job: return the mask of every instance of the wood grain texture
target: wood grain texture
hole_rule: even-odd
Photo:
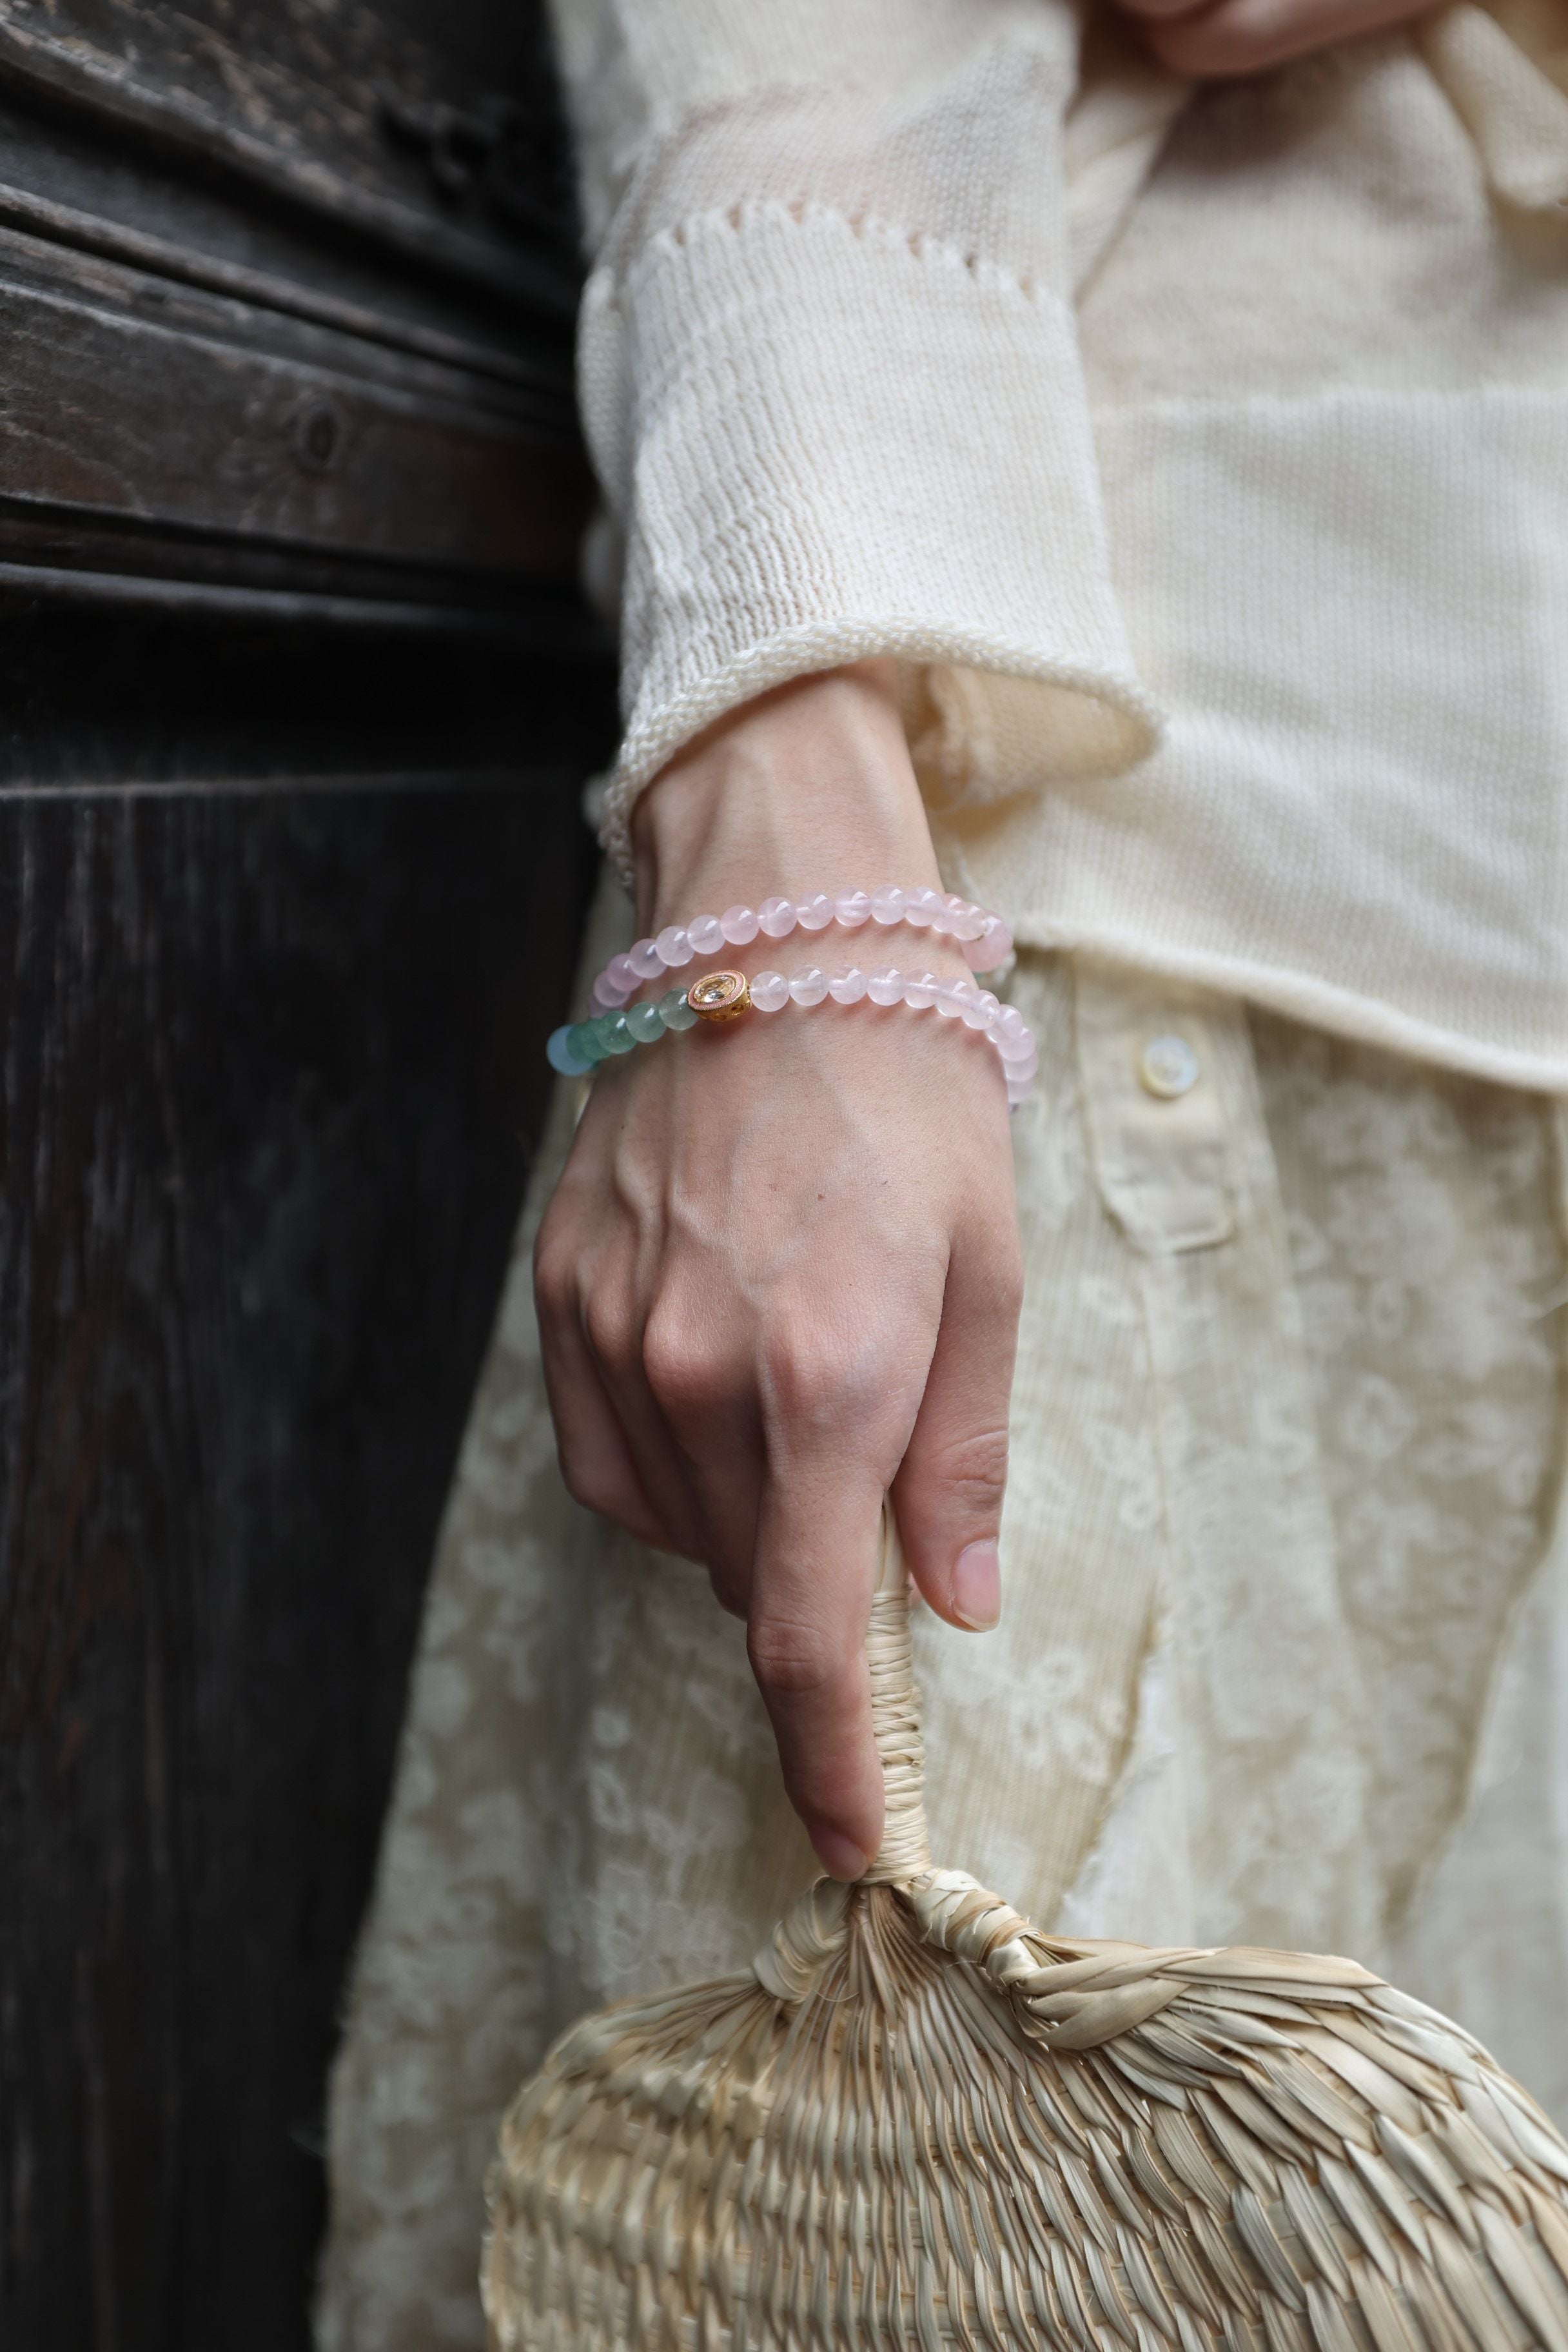
[[[79,0],[47,13],[0,1],[0,562],[138,582],[174,580],[416,607],[482,610],[571,576],[593,492],[572,401],[571,337],[578,279],[569,177],[538,0],[502,12],[434,0],[305,11],[279,0],[244,13]]]
[[[237,12],[228,0],[197,0],[183,7],[145,0],[131,10],[113,0],[55,0],[46,14],[23,0],[0,0],[0,86],[94,121],[110,136],[140,139],[159,152],[337,222],[358,236],[489,295],[569,319],[574,297],[573,268],[532,239],[519,240],[509,170],[477,174],[468,188],[434,179],[416,145],[387,138],[387,100],[466,111],[500,99],[515,110],[523,149],[532,149],[552,109],[538,103],[543,64],[537,5],[496,9],[482,0],[379,0],[375,6],[251,6]]]
[[[306,2345],[305,2284],[322,2207],[317,2137],[337,1990],[368,1882],[428,1552],[511,1230],[542,1098],[542,1041],[565,991],[587,845],[563,778],[555,791],[0,803],[0,2339],[27,2352],[290,2352]]]
[[[327,548],[423,567],[569,577],[590,496],[586,469],[568,431],[542,432],[529,415],[526,395],[439,363],[69,250],[0,229],[0,339],[7,353],[0,412],[0,488],[9,499],[305,549]]]
[[[304,2352],[309,2273],[321,2219],[320,2114],[342,1978],[368,1886],[430,1546],[519,1203],[587,878],[577,788],[614,727],[610,645],[572,585],[590,484],[572,415],[572,203],[537,0],[334,0],[0,2],[0,2346],[30,2352]]]

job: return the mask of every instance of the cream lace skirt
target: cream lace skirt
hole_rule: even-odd
[[[1555,1697],[1568,1648],[1568,1535],[1555,1532],[1565,1315],[1559,1106],[1427,1068],[1130,972],[1026,957],[1010,991],[1042,1034],[1041,1089],[1014,1122],[1029,1286],[1016,1393],[1002,1626],[984,1638],[921,1624],[934,1848],[1050,1927],[1164,1942],[1258,1942],[1352,1953],[1459,2017],[1568,2120],[1568,1711]],[[647,1552],[572,1506],[556,1479],[530,1297],[526,1219],[458,1473],[429,1597],[395,1798],[331,2092],[332,2220],[318,2315],[325,2352],[438,2352],[484,2342],[475,2283],[484,2172],[500,2110],[548,2038],[576,2011],[645,1986],[741,1966],[813,1863],[783,1800],[739,1625],[719,1612],[700,1571]],[[1198,1082],[1170,1100],[1139,1083],[1143,1045],[1173,1033],[1197,1055]],[[535,1189],[547,1190],[569,1130],[563,1099]]]

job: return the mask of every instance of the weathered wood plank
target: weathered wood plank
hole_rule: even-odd
[[[23,2352],[295,2352],[305,2345],[305,2280],[321,2210],[317,2135],[336,1991],[366,1886],[427,1554],[505,1254],[542,1095],[541,1042],[564,992],[586,846],[571,797],[447,792],[384,796],[0,803],[0,2338]]]
[[[243,539],[270,540],[426,566],[569,577],[589,499],[588,474],[573,439],[538,429],[522,397],[499,383],[241,301],[160,279],[120,264],[0,229],[0,341],[7,357],[0,423],[0,491]]]
[[[539,5],[525,0],[500,11],[481,0],[406,0],[373,8],[248,8],[239,19],[226,0],[141,0],[133,11],[112,0],[55,0],[45,16],[23,0],[0,0],[0,87],[58,105],[114,137],[142,141],[172,159],[245,182],[449,278],[543,315],[571,318],[575,276],[556,229],[514,184],[535,179],[531,160],[551,125]],[[471,133],[434,173],[418,140],[395,136],[387,100],[466,118]]]

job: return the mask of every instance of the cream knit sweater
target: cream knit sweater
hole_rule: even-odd
[[[1568,1092],[1568,17],[1560,0],[1460,1],[1403,34],[1331,52],[1250,82],[1193,90],[1146,66],[1114,20],[1059,0],[553,0],[595,259],[580,331],[583,412],[610,508],[624,535],[625,745],[607,800],[606,842],[623,853],[629,803],[673,750],[721,713],[771,684],[871,652],[901,657],[910,737],[950,878],[1007,913],[1024,942],[1086,949],[1245,994],[1299,1017],[1519,1084]],[[760,876],[761,891],[853,877]]]

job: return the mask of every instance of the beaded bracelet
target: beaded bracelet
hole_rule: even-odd
[[[603,1061],[657,1041],[668,1030],[686,1030],[701,1021],[726,1023],[752,1011],[770,1014],[792,1002],[804,1007],[818,1006],[826,997],[845,1005],[868,998],[881,1007],[901,1003],[917,1010],[931,1008],[985,1035],[999,1055],[1011,1105],[1016,1108],[1026,1096],[1039,1063],[1034,1035],[1019,1012],[966,981],[948,981],[930,971],[914,976],[887,966],[868,973],[857,966],[831,977],[814,965],[789,977],[770,970],[750,980],[733,971],[709,971],[683,990],[556,1029],[546,1048],[551,1065],[564,1075],[585,1075]]]
[[[956,896],[944,896],[929,887],[907,891],[896,886],[882,886],[872,892],[845,888],[833,897],[818,892],[795,902],[773,896],[757,908],[732,906],[721,917],[701,916],[687,926],[672,925],[611,959],[594,984],[591,1000],[595,1012],[620,1008],[645,983],[723,947],[750,944],[760,935],[781,940],[797,928],[815,932],[835,922],[846,929],[857,929],[869,919],[885,928],[903,924],[956,939],[973,970],[984,972],[1000,967],[1013,950],[1012,933],[1004,919]]]

